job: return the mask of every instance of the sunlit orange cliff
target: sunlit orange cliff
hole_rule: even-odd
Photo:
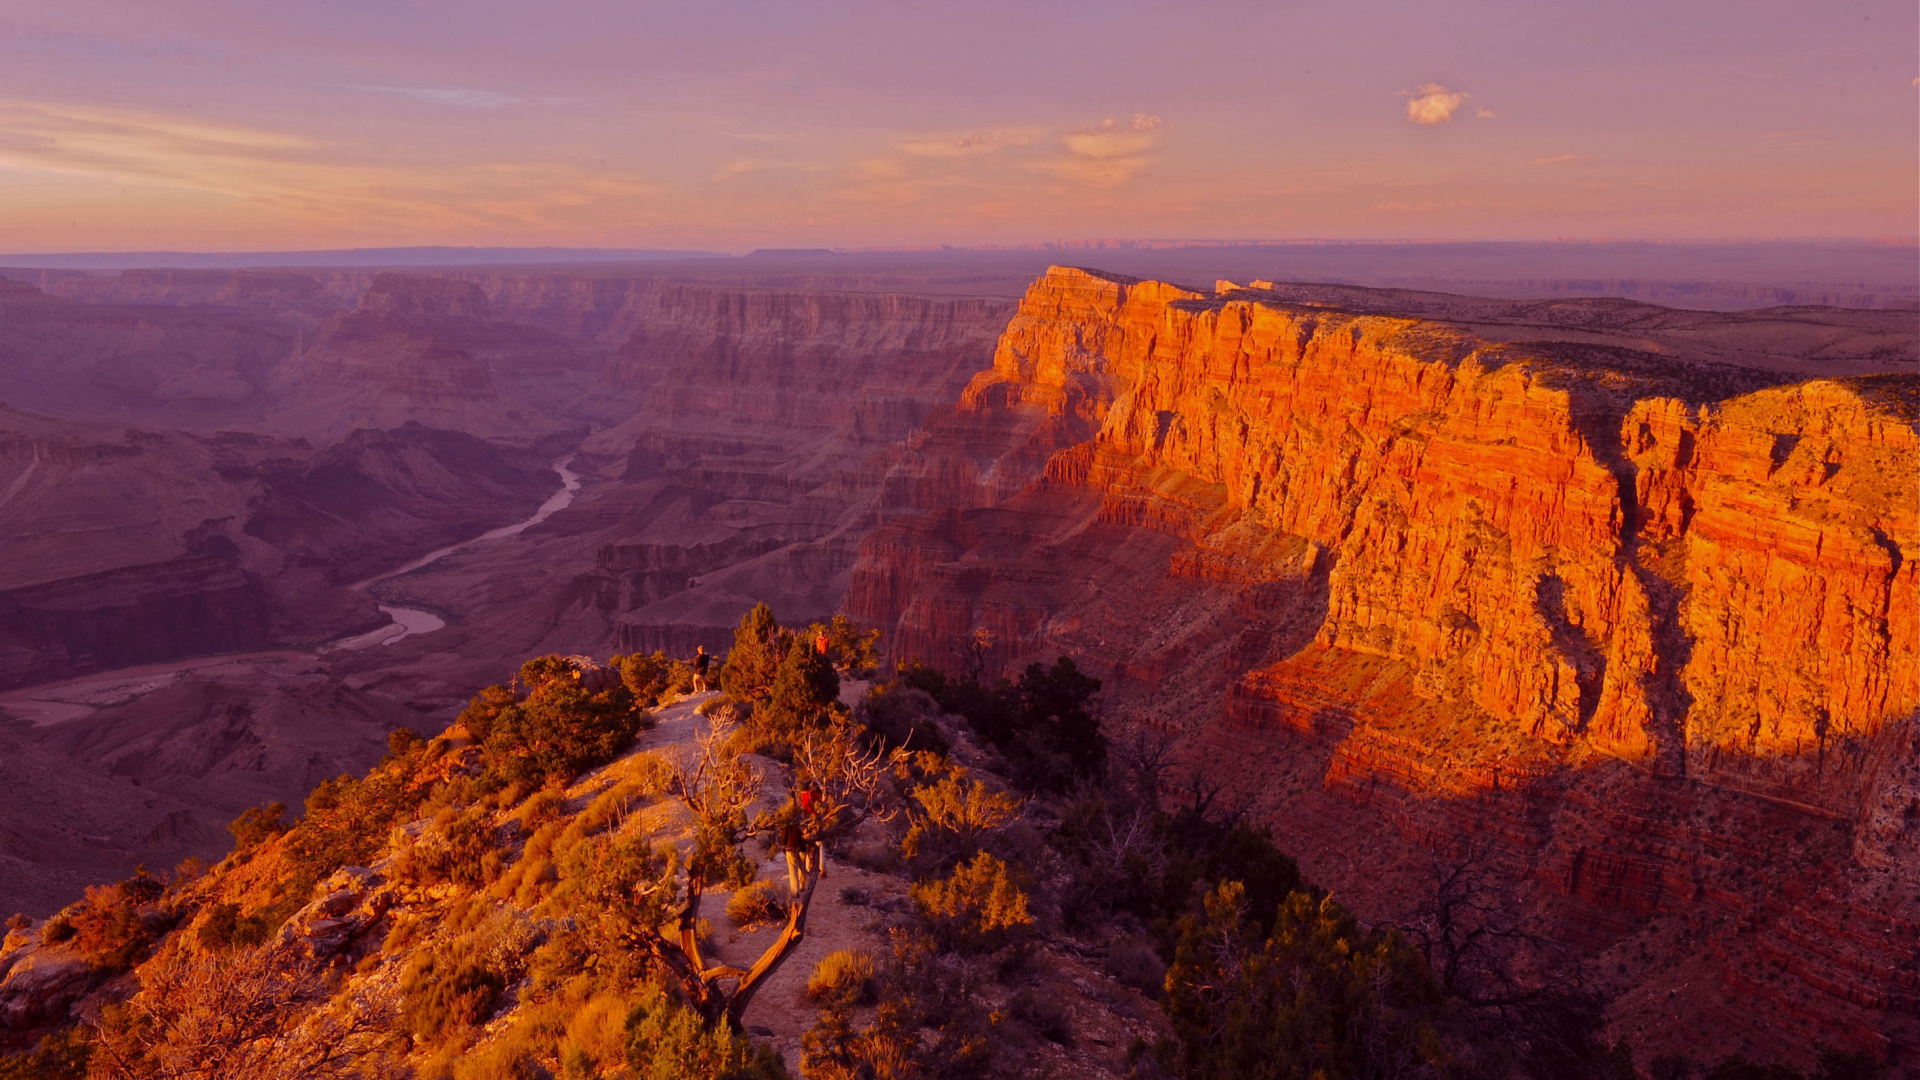
[[[1920,641],[1913,376],[1811,380],[1718,362],[1708,334],[1640,334],[1626,302],[1573,302],[1397,317],[1310,287],[1220,284],[1213,293],[1057,266],[1036,282],[958,407],[900,450],[885,489],[888,522],[866,541],[845,602],[852,614],[888,628],[895,653],[952,664],[968,642],[988,642],[995,663],[1069,652],[1102,660],[1115,699],[1190,741],[1192,761],[1268,814],[1318,877],[1390,916],[1401,885],[1383,867],[1420,863],[1418,851],[1362,860],[1355,849],[1432,847],[1437,837],[1488,836],[1548,917],[1619,976],[1615,1023],[1642,1045],[1701,1029],[1701,1014],[1882,1049],[1915,1045],[1920,866]],[[1681,933],[1693,946],[1648,964],[1646,938]]]

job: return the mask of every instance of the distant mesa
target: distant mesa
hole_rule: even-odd
[[[84,270],[167,268],[356,267],[424,267],[606,263],[721,257],[718,253],[692,250],[603,248],[415,246],[411,247],[249,252],[97,252],[0,254],[0,264],[9,267]]]
[[[809,257],[832,256],[838,253],[829,248],[763,248],[750,251],[746,257],[750,258],[769,257]]]

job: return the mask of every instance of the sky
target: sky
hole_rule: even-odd
[[[1015,244],[1081,238],[1579,239],[1913,238],[1920,195],[1920,14],[1912,0],[1395,0],[1212,2],[577,0],[0,0],[0,251],[272,250],[440,244],[641,247],[741,251],[757,247]]]

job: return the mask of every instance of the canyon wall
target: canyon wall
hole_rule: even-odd
[[[762,598],[789,620],[825,616],[838,606],[859,540],[871,526],[871,505],[895,445],[953,397],[987,358],[1012,306],[991,300],[664,285],[649,294],[644,320],[605,366],[601,382],[609,395],[632,395],[639,403],[632,418],[595,435],[583,448],[590,455],[607,455],[621,482],[583,501],[574,512],[605,520],[590,581],[595,605],[615,615],[622,648],[681,648],[724,640],[744,609]]]
[[[47,417],[0,407],[0,689],[170,658],[330,640],[386,621],[369,598],[344,586],[420,554],[530,514],[557,485],[546,454],[494,445],[474,436],[411,425],[385,432],[360,431],[326,450],[293,440],[232,432],[210,435]]]
[[[1605,309],[1572,307],[1579,333],[1479,333],[1486,312],[1401,318],[1224,282],[1212,293],[1057,267],[1035,284],[957,409],[908,442],[884,484],[887,523],[864,543],[844,603],[852,615],[888,628],[895,654],[953,666],[960,645],[985,630],[997,665],[1069,651],[1100,668],[1115,712],[1171,731],[1298,833],[1310,868],[1344,844],[1314,789],[1384,816],[1410,845],[1477,832],[1504,838],[1519,878],[1547,883],[1539,908],[1604,928],[1584,940],[1597,953],[1642,930],[1604,914],[1619,909],[1699,918],[1706,896],[1721,896],[1713,927],[1799,925],[1859,909],[1891,928],[1872,950],[1818,960],[1778,938],[1767,976],[1744,970],[1752,950],[1728,945],[1721,957],[1749,983],[1731,1007],[1742,1032],[1759,1031],[1755,984],[1786,985],[1798,1015],[1877,1049],[1920,1047],[1901,1010],[1914,1003],[1918,910],[1868,870],[1903,863],[1920,827],[1910,807],[1920,673],[1913,376],[1795,380],[1776,352],[1741,366],[1738,327],[1694,354],[1648,353],[1646,338],[1608,338]],[[1831,889],[1804,911],[1773,910],[1783,879]],[[1349,870],[1325,870],[1327,884],[1390,901]],[[1838,879],[1810,873],[1793,851],[1853,867]],[[1728,853],[1725,819],[1747,820],[1758,835]]]

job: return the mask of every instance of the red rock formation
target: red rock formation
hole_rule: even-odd
[[[1913,899],[1888,899],[1870,868],[1909,865],[1920,823],[1901,803],[1914,788],[1920,652],[1915,495],[1920,442],[1897,400],[1904,383],[1816,381],[1771,389],[1773,356],[1748,369],[1651,355],[1589,318],[1575,341],[1478,334],[1487,310],[1462,323],[1365,314],[1225,284],[1219,296],[1057,267],[1035,284],[959,408],[902,451],[886,487],[896,518],[865,542],[844,603],[850,614],[890,628],[895,652],[941,663],[977,628],[995,634],[997,663],[1070,650],[1105,669],[1119,711],[1211,741],[1215,724],[1305,737],[1326,750],[1269,773],[1242,765],[1237,780],[1269,793],[1299,790],[1286,770],[1307,767],[1325,791],[1387,818],[1412,843],[1467,829],[1504,838],[1555,909],[1716,919],[1729,958],[1749,955],[1734,926],[1773,918],[1765,890],[1806,873],[1776,861],[1790,848],[1855,865],[1836,893],[1902,927],[1916,918]],[[1916,945],[1897,936],[1889,975],[1863,961],[1867,991],[1813,978],[1808,1016],[1830,1018],[1881,1050],[1913,1037],[1894,1023]],[[1636,927],[1609,915],[1583,940],[1599,950]],[[1751,816],[1761,841],[1729,845],[1725,816]],[[1860,844],[1824,823],[1866,818]],[[1329,870],[1327,883],[1367,895],[1370,886]],[[1738,356],[1738,336],[1726,337],[1714,355]],[[1331,852],[1303,851],[1310,869]]]

